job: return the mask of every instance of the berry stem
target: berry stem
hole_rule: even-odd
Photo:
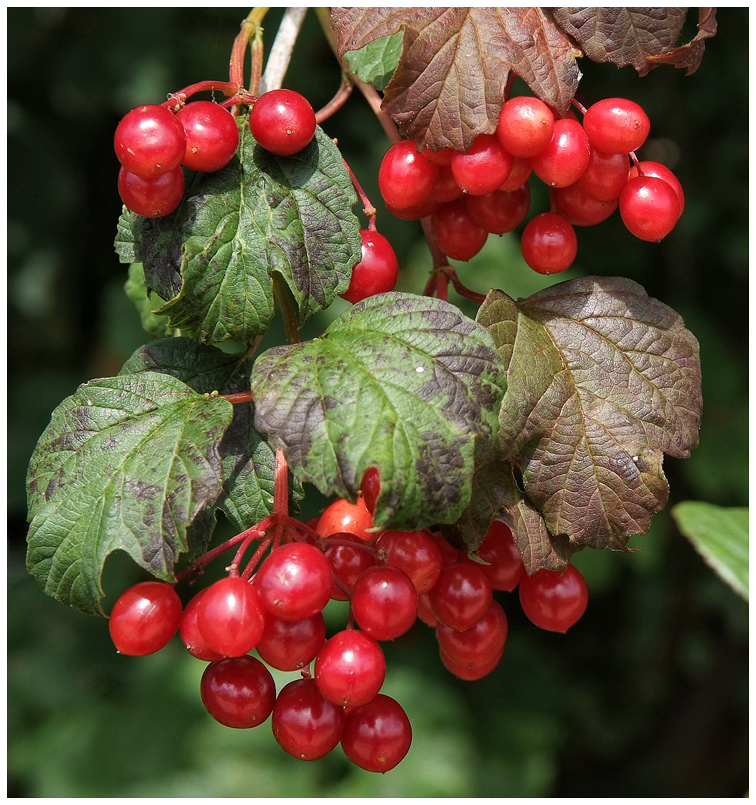
[[[241,392],[224,395],[220,395],[226,399],[233,404],[239,404],[251,402],[253,401],[253,397],[251,391]]]
[[[345,166],[348,172],[354,188],[360,198],[363,205],[363,211],[368,219],[368,229],[371,231],[377,231],[376,222],[376,217],[377,211],[370,201],[362,187],[348,164],[343,160]]]
[[[270,52],[266,66],[259,85],[259,94],[281,87],[290,61],[294,46],[298,36],[307,11],[307,6],[300,7],[288,7],[282,19]]]
[[[270,545],[274,542],[274,536],[266,536],[262,541],[249,561],[241,575],[242,579],[249,580],[254,572],[262,557],[265,553]],[[274,532],[279,528],[276,525]]]
[[[249,102],[249,95],[244,88],[237,83],[211,80],[206,80],[186,87],[174,93],[170,94],[168,99],[160,105],[174,112],[179,111],[185,104],[188,98],[197,93],[207,91],[220,91],[229,98],[233,102]]]
[[[282,516],[288,518],[289,514],[289,498],[288,465],[286,459],[282,450],[279,447],[276,451],[276,460],[274,484],[274,513]]]
[[[252,528],[238,534],[194,560],[191,565],[176,575],[176,583],[184,578],[199,575],[202,571],[204,567],[230,549],[246,539],[250,532],[255,531],[256,527]]]
[[[244,61],[247,48],[253,37],[260,38],[260,46],[262,46],[262,32],[261,23],[270,7],[255,7],[242,22],[240,31],[235,40],[232,47],[229,70],[230,82],[242,87],[244,86]]]
[[[351,95],[354,86],[345,72],[342,72],[341,81],[339,88],[333,98],[321,109],[316,114],[316,123],[320,125],[334,114],[344,105]]]

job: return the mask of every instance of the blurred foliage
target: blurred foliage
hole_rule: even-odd
[[[575,558],[592,591],[587,614],[566,636],[541,632],[524,619],[515,595],[500,595],[511,622],[508,646],[497,672],[475,684],[454,679],[441,667],[433,633],[421,624],[387,648],[389,669],[385,691],[401,700],[413,723],[414,744],[406,760],[388,775],[373,775],[350,766],[339,749],[318,763],[301,763],[279,750],[268,727],[238,732],[215,724],[202,708],[198,688],[203,664],[185,654],[176,642],[150,658],[116,656],[103,620],[82,615],[47,598],[24,572],[26,464],[53,408],[84,380],[115,374],[134,349],[149,339],[122,288],[128,276],[111,249],[120,203],[112,135],[119,118],[136,104],[161,102],[168,92],[202,79],[226,77],[230,47],[245,11],[219,8],[14,8],[8,9],[8,486],[8,763],[10,797],[258,797],[743,796],[748,782],[748,606],[714,575],[676,528],[667,511],[655,516],[650,534],[633,539],[638,553],[583,552]],[[641,102],[652,122],[652,137],[639,156],[663,161],[676,171],[686,191],[687,209],[676,229],[659,246],[634,240],[617,217],[579,233],[578,265],[569,273],[629,276],[682,314],[701,344],[705,402],[700,444],[688,461],[666,461],[673,503],[693,498],[722,506],[747,506],[748,9],[720,8],[718,36],[708,41],[701,69],[693,77],[662,67],[640,80],[631,69],[583,62],[581,91],[587,102],[621,94]],[[378,200],[377,168],[388,142],[357,92],[326,125],[373,201]],[[462,280],[477,291],[496,284],[515,297],[528,295],[549,282],[524,268],[515,234],[491,239],[479,257],[458,267]],[[306,94],[316,109],[328,102],[339,84],[339,71],[313,16],[309,14],[285,85]],[[402,267],[401,290],[421,291],[430,261],[418,224],[379,213],[379,228],[394,244]],[[105,571],[109,600],[141,574],[124,555],[114,555]],[[304,334],[311,338],[347,304],[340,301],[309,324]],[[265,20],[270,42],[283,10],[274,7]],[[332,631],[344,624],[344,611],[333,604],[328,618]],[[306,517],[325,505],[317,494],[308,494]],[[534,187],[533,213],[545,209],[546,197]],[[280,323],[266,336],[266,344],[281,343]]]

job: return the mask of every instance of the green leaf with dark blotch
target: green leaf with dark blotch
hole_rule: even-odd
[[[146,219],[129,210],[127,207],[123,206],[121,215],[118,220],[116,237],[114,243],[114,248],[122,263],[128,263],[141,262],[142,258],[141,241],[141,234],[142,224]]]
[[[239,119],[241,139],[239,153],[222,171],[193,177],[181,206],[171,217],[140,222],[141,235],[134,230],[131,240],[141,239],[141,251],[147,286],[168,301],[159,311],[169,315],[171,326],[180,328],[204,343],[232,340],[247,343],[266,331],[274,314],[272,272],[280,272],[298,304],[300,323],[306,322],[313,314],[328,307],[349,285],[353,265],[361,259],[360,223],[351,209],[357,198],[341,156],[333,141],[318,128],[311,144],[291,157],[277,157],[256,145],[245,119]],[[119,239],[129,242],[125,232],[138,226],[130,216],[120,222]],[[134,254],[122,246],[122,252],[130,257]]]
[[[673,507],[671,512],[680,530],[690,541],[705,561],[717,574],[726,583],[742,598],[749,601],[749,539],[748,534],[749,512],[748,508],[724,508],[706,502],[686,501]]]
[[[373,41],[359,50],[347,52],[343,55],[352,71],[365,83],[371,84],[378,90],[383,92],[398,64],[402,49],[402,31]]]
[[[101,612],[101,573],[108,554],[121,549],[157,578],[172,581],[175,562],[188,549],[187,530],[204,509],[214,503],[221,491],[222,475],[218,443],[232,419],[232,406],[227,400],[197,394],[182,382],[165,374],[149,372],[87,382],[58,406],[37,445],[29,466],[27,485],[30,526],[28,537],[27,568],[47,593],[67,604],[90,613]]]
[[[589,277],[558,284],[518,303],[499,291],[492,291],[479,310],[478,321],[490,330],[507,372],[508,390],[501,407],[497,444],[502,460],[511,460],[521,468],[525,495],[542,515],[551,535],[566,535],[575,545],[625,550],[630,535],[647,532],[651,515],[665,505],[669,489],[661,467],[664,452],[682,459],[697,443],[702,401],[698,344],[677,313],[657,300],[649,298],[641,286],[626,279]]]
[[[240,531],[256,523],[272,512],[275,470],[275,452],[254,427],[254,405],[250,403],[234,404],[233,419],[222,439],[219,449],[223,465],[224,489],[216,504]],[[229,355],[214,347],[197,343],[188,338],[166,338],[147,344],[136,351],[122,368],[120,374],[130,374],[146,371],[158,371],[177,377],[199,393],[233,394],[248,391],[252,359],[242,355]],[[290,511],[297,512],[304,493],[299,481],[290,473]]]
[[[549,533],[543,518],[519,488],[515,480],[512,462],[501,459],[494,440],[479,439],[476,443],[475,470],[472,481],[472,493],[470,503],[456,523],[450,526],[440,526],[447,540],[457,547],[470,552],[476,551],[484,540],[490,524],[495,520],[504,521],[512,530],[514,539],[529,575],[542,568],[557,570],[565,568],[570,556],[580,548],[563,536],[554,536]]]
[[[465,153],[479,134],[494,132],[504,100],[507,83],[511,73],[521,76],[537,96],[550,105],[566,113],[577,90],[580,76],[573,42],[554,24],[550,9],[536,7],[336,7],[331,9],[331,18],[338,35],[338,54],[360,49],[379,38],[403,31],[403,49],[399,64],[385,91],[382,107],[398,125],[403,135],[418,142],[421,148],[440,149],[448,146]]]
[[[155,310],[163,305],[165,301],[155,294],[150,295],[145,283],[143,268],[141,263],[135,262],[129,266],[128,277],[124,287],[127,296],[139,312],[142,326],[147,333],[156,337],[162,337],[171,334],[172,330],[168,325],[168,317],[155,314]]]
[[[314,484],[325,495],[335,494],[354,500],[366,468],[376,466],[383,481],[374,516],[375,526],[409,530],[440,522],[454,522],[469,502],[475,435],[492,436],[497,428],[497,412],[506,381],[489,334],[452,305],[439,300],[399,293],[374,296],[354,306],[330,325],[321,338],[305,343],[272,349],[258,358],[253,369],[251,386],[256,402],[255,426],[276,446],[283,449],[295,475]]]

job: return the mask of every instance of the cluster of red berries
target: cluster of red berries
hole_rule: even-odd
[[[416,142],[409,140],[393,144],[384,156],[379,173],[379,186],[388,209],[398,217],[411,220],[432,216],[432,230],[440,248],[452,259],[469,260],[481,250],[489,234],[510,233],[526,219],[530,205],[529,177],[533,173],[550,187],[551,211],[534,216],[523,229],[520,246],[526,263],[538,273],[551,274],[567,270],[577,255],[577,237],[573,226],[591,226],[607,219],[618,207],[627,229],[641,240],[659,241],[673,229],[685,206],[681,184],[670,170],[656,162],[638,162],[634,153],[645,142],[650,130],[649,118],[638,104],[620,97],[599,101],[584,111],[582,126],[573,112],[556,118],[550,107],[535,97],[513,97],[505,102],[494,134],[479,134],[466,154],[450,149],[417,151]]]
[[[182,106],[176,113],[166,106],[144,105],[129,111],[117,126],[114,141],[116,154],[121,165],[118,182],[119,193],[125,205],[134,212],[145,217],[156,218],[168,215],[178,207],[183,196],[185,183],[182,166],[194,171],[209,173],[220,170],[228,164],[236,152],[239,144],[239,134],[236,120],[226,108],[211,101],[194,101]],[[315,112],[301,94],[280,88],[264,94],[256,100],[250,114],[250,129],[257,142],[273,154],[288,156],[302,150],[313,138],[316,125]]]
[[[222,724],[236,728],[252,728],[271,718],[273,737],[286,752],[304,761],[323,757],[340,743],[346,756],[357,766],[376,773],[391,770],[407,755],[412,739],[411,724],[401,704],[381,692],[387,667],[380,641],[394,640],[409,631],[418,617],[436,631],[442,663],[461,679],[476,680],[491,672],[502,658],[509,625],[502,605],[494,599],[494,590],[512,591],[519,585],[523,611],[535,624],[547,630],[564,632],[578,620],[587,607],[587,588],[581,575],[572,565],[563,573],[542,570],[528,577],[507,526],[494,521],[474,561],[432,531],[372,533],[372,515],[379,488],[377,473],[369,471],[363,483],[363,495],[355,505],[339,499],[305,530],[305,536],[276,543],[250,575],[233,572],[193,596],[184,609],[173,585],[150,580],[131,587],[118,598],[110,615],[110,633],[119,652],[140,657],[163,648],[177,631],[190,654],[209,663],[202,676],[200,694],[207,711]],[[328,639],[322,610],[331,599],[351,602],[348,627]],[[300,672],[300,677],[278,690],[269,669]]]

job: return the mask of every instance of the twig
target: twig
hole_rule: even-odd
[[[259,94],[281,87],[290,61],[294,46],[306,14],[307,6],[301,7],[288,7],[283,17],[270,52],[266,66],[260,82]]]

